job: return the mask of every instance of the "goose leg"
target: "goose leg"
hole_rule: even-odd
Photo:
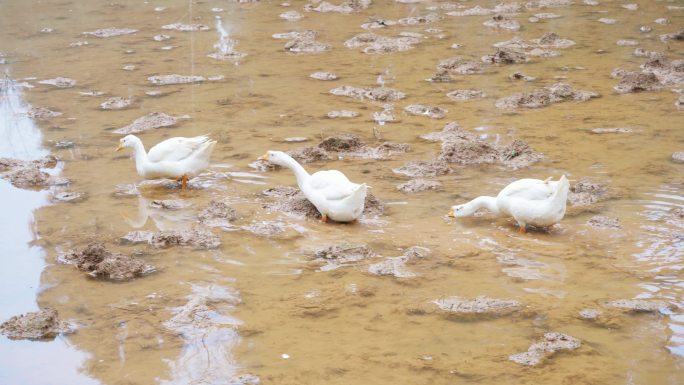
[[[519,233],[523,234],[526,233],[526,225],[524,224],[519,223]]]
[[[182,179],[181,177],[181,189],[182,191],[186,191],[187,188],[188,178],[186,175],[183,175]]]
[[[321,218],[321,222],[326,223],[327,223],[327,221],[328,219],[326,214],[322,214]]]

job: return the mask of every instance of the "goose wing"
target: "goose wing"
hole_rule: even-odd
[[[322,196],[327,200],[341,200],[346,198],[352,194],[357,184],[353,183],[342,173],[336,170],[329,170],[325,171],[320,171],[312,174],[308,182],[309,186]]]
[[[507,198],[518,198],[530,200],[542,200],[547,199],[553,195],[557,182],[545,181],[534,179],[522,179],[514,182],[505,187],[499,194],[499,196]]]
[[[206,144],[210,139],[206,136],[191,137],[193,138],[176,137],[165,140],[152,147],[148,153],[148,158],[151,162],[168,161],[179,161],[187,158]]]

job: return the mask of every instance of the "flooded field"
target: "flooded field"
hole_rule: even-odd
[[[0,69],[4,74],[0,104],[0,185],[2,217],[0,221],[0,321],[49,307],[44,335],[27,339],[0,336],[0,384],[411,384],[684,384],[684,29],[684,1],[542,0],[522,3],[489,1],[350,0],[346,3],[242,1],[90,1],[0,2]],[[549,230],[520,233],[514,220],[485,213],[469,218],[448,218],[451,206],[490,194],[519,178],[556,179],[566,174],[572,187],[565,218]],[[256,159],[268,150],[290,151],[310,172],[336,168],[358,183],[367,182],[374,197],[361,219],[351,224],[323,223],[290,187],[297,185],[292,172]],[[217,141],[210,167],[181,191],[179,183],[167,180],[145,181],[137,175],[131,151],[114,152],[121,137],[134,132],[148,148],[169,137],[207,135]]]

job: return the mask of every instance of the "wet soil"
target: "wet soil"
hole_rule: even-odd
[[[31,312],[13,317],[6,321],[0,324],[0,333],[11,339],[48,340],[54,339],[57,335],[72,332],[71,328],[68,323],[60,319],[57,310],[50,308],[46,308],[35,312]]]
[[[124,281],[141,277],[154,271],[154,267],[146,264],[139,259],[107,250],[103,243],[93,242],[82,249],[68,252],[62,257],[63,263],[72,264],[78,269],[87,273],[94,278],[100,278],[113,281]]]

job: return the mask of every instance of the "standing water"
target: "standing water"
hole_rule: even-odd
[[[406,2],[393,0],[296,3],[245,1],[218,4],[169,0],[160,4],[141,2],[32,2],[8,0],[0,2],[0,63],[29,86],[19,94],[31,105],[62,113],[34,121],[3,109],[2,156],[27,159],[44,155],[22,149],[46,147],[60,159],[70,189],[89,198],[43,206],[48,193],[14,188],[0,169],[2,201],[2,320],[37,308],[53,307],[78,330],[49,343],[0,339],[0,383],[42,383],[32,376],[117,384],[185,383],[282,384],[430,383],[435,384],[684,384],[683,239],[684,167],[673,154],[684,151],[682,81],[684,6],[680,1],[563,1],[495,2],[487,0]],[[566,174],[573,185],[565,218],[548,231],[519,232],[513,220],[481,212],[470,218],[448,218],[450,206],[493,195],[518,178],[556,179]],[[309,172],[328,169],[342,170],[351,181],[372,186],[368,213],[352,224],[322,223],[289,188],[296,186],[292,173],[256,159],[267,150],[291,151]],[[114,152],[122,133],[133,128],[147,148],[169,137],[207,134],[218,141],[209,167],[182,192],[174,181],[142,181],[128,152]],[[127,280],[96,278],[61,260],[71,250],[80,252],[93,242],[155,269]],[[234,51],[235,41],[248,57],[235,67],[216,60],[244,57]],[[74,355],[50,349],[58,344]]]

